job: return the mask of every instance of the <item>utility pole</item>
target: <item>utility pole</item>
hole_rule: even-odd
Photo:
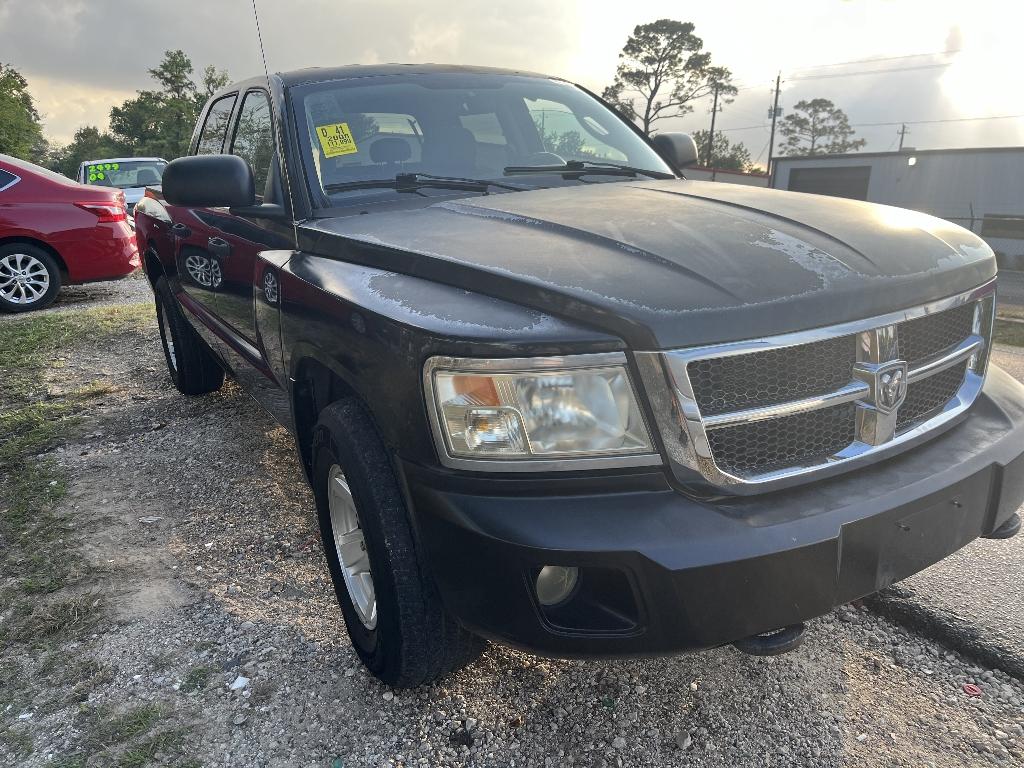
[[[716,181],[716,175],[713,160],[713,147],[715,135],[715,124],[718,107],[719,85],[717,82],[714,86],[714,91],[711,122],[709,134],[708,147],[708,155],[707,162],[708,166],[712,168],[712,173],[711,180]]]
[[[904,140],[905,136],[908,132],[906,124],[901,124],[901,127],[898,132],[899,134],[899,151],[902,151],[904,144]]]
[[[769,183],[771,183],[771,176],[773,168],[774,137],[775,135],[777,118],[781,113],[778,103],[780,94],[781,72],[779,72],[775,81],[774,100],[770,115],[771,119],[771,128],[768,152],[767,171],[769,178]]]

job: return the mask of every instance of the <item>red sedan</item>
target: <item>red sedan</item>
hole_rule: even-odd
[[[62,285],[113,279],[129,275],[141,265],[133,231],[128,224],[124,195],[117,189],[83,185],[33,164],[0,154],[0,311],[20,312],[46,307],[55,299]]]

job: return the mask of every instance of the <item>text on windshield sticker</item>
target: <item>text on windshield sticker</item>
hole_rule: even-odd
[[[325,156],[329,158],[355,153],[358,151],[355,140],[347,123],[328,124],[316,127],[316,131],[320,144]]]

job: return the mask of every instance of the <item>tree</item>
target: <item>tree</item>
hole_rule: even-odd
[[[693,138],[697,145],[700,158],[705,165],[713,165],[716,169],[733,170],[746,172],[752,170],[754,167],[749,150],[741,142],[731,143],[727,137],[721,132],[716,132],[714,142],[714,153],[709,152],[708,142],[710,135],[708,129],[694,131]]]
[[[198,91],[198,98],[201,100],[199,104],[200,108],[217,91],[228,84],[230,80],[229,76],[226,70],[218,70],[212,65],[207,65],[203,71],[201,82]]]
[[[626,117],[639,123],[645,133],[651,134],[657,121],[690,113],[693,100],[709,94],[717,87],[721,101],[735,94],[737,89],[731,82],[731,73],[727,68],[711,66],[711,54],[703,50],[703,40],[694,34],[694,23],[662,19],[651,23],[636,26],[619,56],[620,60],[614,82],[604,90],[603,97]]]
[[[228,74],[208,65],[203,71],[198,85],[192,78],[194,68],[191,60],[182,50],[166,51],[160,65],[147,71],[160,86],[158,90],[141,90],[137,96],[110,110],[110,124],[112,139],[132,154],[164,157],[170,159],[183,155],[187,150],[195,122],[204,103],[217,90],[228,82]]]
[[[858,150],[866,144],[866,140],[852,138],[855,134],[845,113],[828,99],[818,98],[808,101],[803,99],[794,106],[794,112],[788,115],[781,121],[779,129],[781,136],[785,139],[781,148],[784,155],[796,155],[839,154]]]
[[[47,143],[43,136],[41,119],[28,88],[27,80],[11,66],[0,63],[0,153],[35,162],[43,160],[47,151]]]
[[[127,148],[107,132],[101,132],[96,126],[82,126],[75,133],[71,144],[53,149],[48,165],[51,169],[72,178],[76,176],[80,164],[85,161],[120,156],[128,153]]]

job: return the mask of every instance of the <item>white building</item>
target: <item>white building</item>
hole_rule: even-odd
[[[990,244],[1004,268],[1024,269],[1024,147],[924,150],[905,149],[901,152],[871,153],[775,158],[772,188],[833,195],[909,208],[941,217],[976,232]]]
[[[683,175],[688,179],[713,181],[763,187],[769,187],[769,179],[767,175],[762,173],[749,173],[732,170],[714,168],[703,166],[689,166],[683,169]]]

